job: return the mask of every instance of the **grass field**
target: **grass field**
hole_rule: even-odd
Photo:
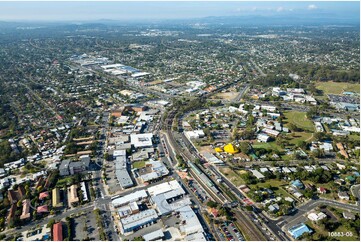
[[[325,95],[326,94],[341,94],[346,91],[354,92],[356,93],[360,93],[360,84],[358,83],[337,82],[328,81],[330,82],[317,82],[316,84],[316,88],[323,91]]]
[[[297,145],[298,142],[303,141],[307,141],[309,142],[313,140],[313,133],[299,132],[296,132],[292,133],[287,135],[287,136],[289,139],[289,143],[296,145]]]
[[[133,163],[133,167],[137,169],[145,167],[145,161],[138,161]]]
[[[306,113],[305,112],[301,112],[294,111],[290,112],[285,112],[284,114],[286,118],[286,122],[291,123],[292,123],[298,127],[309,131],[314,132],[314,126],[313,122],[306,117]]]
[[[219,168],[219,171],[229,179],[235,186],[239,187],[241,185],[245,184],[245,183],[241,177],[234,171],[229,168]]]
[[[360,140],[360,135],[356,134],[350,134],[349,137],[350,140]]]
[[[251,146],[256,149],[258,148],[258,149],[262,148],[266,149],[282,151],[283,149],[278,145],[277,145],[275,141],[271,142],[264,143],[260,142],[256,142]]]

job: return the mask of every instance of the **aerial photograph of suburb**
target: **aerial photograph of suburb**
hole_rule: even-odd
[[[0,1],[0,241],[360,241],[360,1],[299,1],[295,0],[273,1],[228,1],[214,0],[162,1],[80,0]]]

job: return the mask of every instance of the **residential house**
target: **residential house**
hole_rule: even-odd
[[[349,200],[350,198],[347,192],[338,192],[338,197],[343,200]]]
[[[351,220],[355,220],[356,216],[355,218],[355,214],[345,211],[344,213],[343,211],[343,217],[346,219]]]
[[[322,194],[326,194],[327,192],[327,190],[323,187],[318,187],[317,190],[318,193]]]

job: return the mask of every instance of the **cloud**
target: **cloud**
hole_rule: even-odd
[[[283,7],[278,7],[277,10],[277,12],[281,12],[285,10]]]
[[[317,9],[317,6],[313,4],[309,4],[311,5],[308,5],[308,9],[310,10],[314,10]]]

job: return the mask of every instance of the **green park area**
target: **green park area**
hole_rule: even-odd
[[[136,161],[138,162],[134,162],[133,165],[134,168],[139,169],[145,167],[145,161]]]
[[[307,131],[314,132],[314,125],[312,121],[307,118],[306,113],[307,112],[302,112],[293,111],[289,112],[285,112],[284,114],[286,119],[285,121],[288,123],[287,125],[289,128],[291,123],[292,124],[299,128],[304,130]]]
[[[294,132],[292,133],[287,135],[288,140],[289,138],[289,143],[292,144],[297,145],[300,141],[304,141],[308,142],[312,141],[314,133],[300,132]]]
[[[360,93],[360,84],[358,83],[337,82],[328,81],[330,82],[317,82],[316,84],[316,88],[323,91],[323,94],[341,94],[344,92],[351,92]]]

